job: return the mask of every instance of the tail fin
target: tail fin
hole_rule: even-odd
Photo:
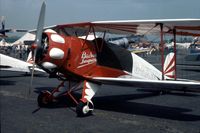
[[[171,79],[175,79],[175,56],[173,52],[169,53],[166,57],[164,64],[164,74],[167,78]]]
[[[26,61],[28,63],[33,64],[32,53],[33,52],[29,52],[29,54]]]
[[[5,17],[3,16],[1,16],[1,35],[2,33],[5,37]]]

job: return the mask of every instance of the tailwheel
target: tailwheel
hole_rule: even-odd
[[[94,109],[93,104],[92,104],[89,102],[83,103],[85,102],[80,101],[82,102],[79,102],[76,108],[76,112],[78,117],[82,117],[91,115]]]
[[[48,91],[44,91],[46,92],[41,92],[38,96],[37,100],[39,108],[40,107],[49,107],[52,103],[53,102],[51,93]]]

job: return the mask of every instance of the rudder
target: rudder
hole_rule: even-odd
[[[172,51],[171,53],[169,53],[166,57],[164,64],[164,74],[166,77],[167,78],[171,79],[175,79],[175,55]]]

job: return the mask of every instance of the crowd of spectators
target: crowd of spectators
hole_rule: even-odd
[[[11,46],[0,46],[0,53],[6,55],[19,59],[24,60],[26,60],[27,57],[30,50],[29,50],[27,46],[23,45],[15,45]]]

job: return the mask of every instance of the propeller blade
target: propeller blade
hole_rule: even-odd
[[[30,96],[32,90],[33,80],[34,74],[35,64],[37,63],[35,63],[37,51],[41,46],[41,42],[43,29],[44,25],[45,15],[46,5],[44,1],[41,7],[39,18],[37,26],[37,29],[35,41],[32,45],[32,47],[35,49],[32,49],[32,53],[33,65],[31,73],[31,78],[30,85],[28,93],[28,96]]]
[[[31,77],[30,86],[28,92],[28,96],[32,95],[31,94],[32,87],[33,83],[34,72],[35,68],[35,61],[36,53],[35,55],[36,51],[35,49],[33,54],[33,52],[32,52],[33,66],[32,65]]]
[[[41,46],[41,42],[43,29],[44,25],[45,15],[46,5],[44,1],[41,8],[41,9],[39,18],[37,26],[36,38],[35,39],[35,44],[39,45],[37,46],[40,47]]]

